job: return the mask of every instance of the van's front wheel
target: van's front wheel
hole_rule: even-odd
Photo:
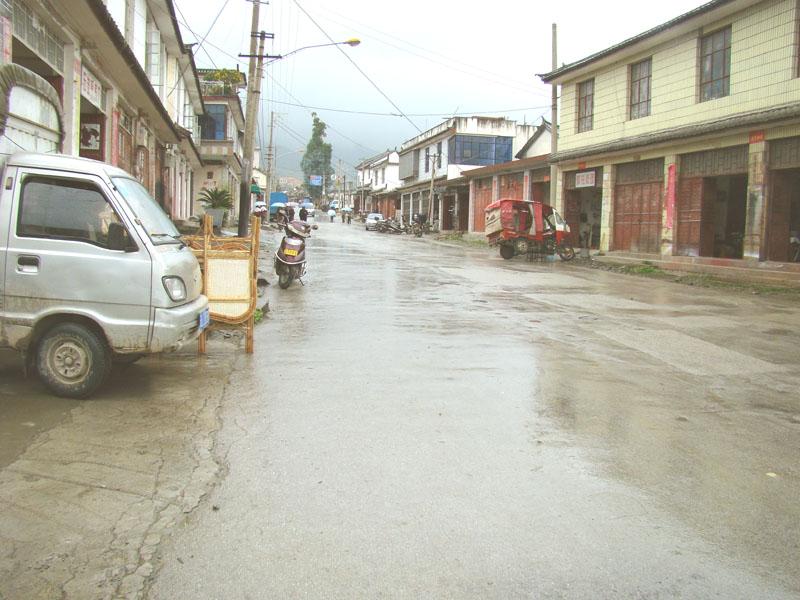
[[[76,323],[63,323],[53,327],[42,338],[38,346],[37,357],[37,370],[42,381],[54,395],[72,398],[85,398],[92,394],[106,381],[112,366],[111,354],[103,339],[87,327]]]

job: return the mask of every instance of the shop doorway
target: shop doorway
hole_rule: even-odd
[[[602,202],[602,190],[597,187],[565,190],[565,218],[570,227],[573,244],[592,249],[599,249],[601,230]]]
[[[770,193],[767,229],[767,260],[783,262],[800,262],[800,169],[783,169],[772,171],[770,177]]]
[[[723,258],[743,258],[743,244],[746,220],[747,192],[747,175],[734,175],[708,178],[706,184],[713,192],[714,208],[713,212],[714,226],[714,237],[713,256]]]
[[[686,178],[681,180],[678,213],[678,237],[677,251],[680,255],[739,259],[743,257],[743,242],[745,229],[747,197],[747,175],[727,175],[712,177]]]
[[[452,230],[454,223],[455,201],[455,197],[452,195],[445,195],[443,201],[442,231]]]
[[[460,193],[457,200],[458,207],[457,211],[458,217],[458,231],[467,231],[469,224],[469,199],[468,194]]]

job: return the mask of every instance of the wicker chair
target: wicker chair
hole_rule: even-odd
[[[182,237],[183,241],[189,246],[199,260],[203,274],[203,292],[209,299],[211,325],[198,337],[198,353],[206,353],[207,333],[212,329],[245,329],[245,349],[247,353],[253,353],[254,316],[257,298],[257,266],[260,226],[258,218],[252,216],[250,226],[251,235],[247,237],[219,237],[212,234],[212,219],[206,215],[203,219],[201,235]]]

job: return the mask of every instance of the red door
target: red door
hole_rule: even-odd
[[[491,179],[489,179],[487,184],[486,180],[479,180],[475,186],[474,213],[474,232],[485,232],[485,210],[492,200],[492,196]]]
[[[614,210],[613,249],[623,251],[649,253],[658,253],[660,248],[661,212],[661,205],[662,185],[658,182],[621,185],[615,186]]]
[[[701,228],[703,213],[704,181],[702,177],[680,178],[676,203],[677,223],[675,250],[675,255],[700,256],[701,246]]]
[[[773,171],[771,175],[767,230],[767,260],[778,261],[787,261],[789,257],[791,218],[791,179],[788,171]]]

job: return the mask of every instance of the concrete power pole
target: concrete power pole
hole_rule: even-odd
[[[267,163],[266,167],[267,175],[266,185],[267,189],[267,197],[273,190],[273,161],[274,155],[273,140],[274,118],[274,112],[271,111],[270,116],[269,138],[267,152]]]
[[[551,155],[555,155],[557,151],[558,145],[557,103],[558,99],[557,90],[557,84],[553,81],[551,84]],[[550,205],[556,209],[557,195],[557,178],[558,170],[556,165],[553,162],[550,167]],[[552,70],[557,69],[557,26],[555,22],[552,25]],[[561,210],[560,206],[557,210]]]
[[[251,24],[251,36],[249,60],[248,83],[246,102],[245,128],[243,144],[242,165],[240,188],[238,236],[245,237],[248,233],[248,225],[250,209],[250,182],[252,174],[252,162],[257,113],[256,108],[257,103],[256,97],[259,92],[260,79],[259,75],[261,71],[264,37],[258,30],[259,26],[259,13],[260,1],[254,0]],[[260,47],[256,54],[256,47],[257,42]]]

